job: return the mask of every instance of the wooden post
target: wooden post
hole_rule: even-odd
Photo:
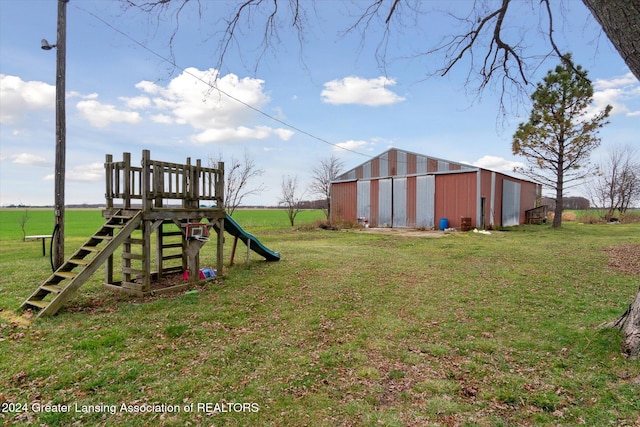
[[[223,272],[224,236],[225,215],[224,210],[225,209],[224,202],[224,162],[218,162],[217,169],[218,170],[214,177],[215,181],[214,187],[216,203],[216,207],[221,210],[223,215],[219,220],[219,225],[217,229],[217,271],[218,275],[222,276]]]
[[[123,202],[123,206],[125,209],[129,209],[131,205],[131,197],[130,199],[131,191],[131,167],[130,153],[126,152],[123,155],[123,192],[122,196]]]
[[[193,208],[200,208],[200,203],[199,199],[200,197],[200,187],[201,163],[201,159],[196,159],[196,165],[192,172],[192,186]]]
[[[186,160],[186,165],[183,169],[182,178],[182,193],[183,201],[182,199],[183,208],[191,208],[189,200],[190,188],[191,186],[189,181],[190,175],[189,177],[189,172],[191,164],[191,160],[188,156]]]
[[[154,207],[159,208],[163,208],[163,200],[162,198],[164,190],[164,172],[162,167],[158,167],[155,164],[152,173],[153,179],[153,183],[152,187],[155,194]]]
[[[234,238],[234,241],[232,247],[230,258],[230,266],[233,266],[235,255],[236,250],[237,246],[238,238],[236,235]]]
[[[163,276],[163,271],[164,267],[163,262],[163,256],[164,234],[164,220],[160,220],[160,223],[156,230],[156,254],[157,276],[160,280]]]
[[[66,80],[66,5],[69,0],[58,0],[57,37],[56,46],[57,50],[56,63],[56,131],[54,192],[55,190],[54,215],[56,232],[53,238],[53,246],[54,250],[53,261],[55,270],[64,263],[64,248],[65,230],[64,226],[65,204],[65,169],[66,147],[66,115],[65,102]]]
[[[108,209],[113,208],[114,188],[114,171],[116,171],[113,162],[113,157],[110,153],[105,156],[105,181],[106,189],[105,187],[106,207]],[[113,271],[114,273],[114,257],[112,253],[107,259],[105,265],[105,284],[112,284],[114,280]]]
[[[247,247],[246,264],[249,265],[250,263],[250,259],[251,243],[251,239],[247,239]]]
[[[143,288],[143,292],[147,292],[151,291],[151,235],[152,231],[151,222],[147,220],[143,220],[142,229],[143,236],[142,247],[143,257],[142,262]]]
[[[215,178],[215,190],[216,204],[219,209],[225,209],[224,202],[224,162],[218,162],[218,172]]]
[[[106,209],[113,208],[113,158],[111,154],[107,154],[105,158],[105,181],[106,187],[105,191],[106,203]]]
[[[151,192],[151,177],[150,154],[150,150],[143,150],[142,155],[142,164],[141,181],[142,189],[141,187],[142,207],[143,211],[147,212],[151,210],[152,205]]]

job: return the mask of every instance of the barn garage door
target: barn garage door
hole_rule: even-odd
[[[520,200],[521,184],[504,179],[503,181],[502,214],[502,226],[512,226],[519,225],[520,211]]]
[[[370,181],[357,181],[357,216],[367,218],[365,219],[370,220]]]
[[[429,175],[427,176],[418,176],[416,179],[416,227],[433,228],[434,226],[434,213],[435,179],[435,175]]]
[[[388,178],[389,179],[379,179],[379,190],[378,223],[378,227],[388,227],[392,225],[392,179]]]

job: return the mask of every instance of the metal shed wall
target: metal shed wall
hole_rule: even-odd
[[[387,178],[378,180],[379,191],[378,192],[378,216],[376,225],[382,227],[387,227],[392,225],[392,200],[393,184],[391,178]]]
[[[392,199],[393,197],[392,216],[392,227],[407,227],[407,201],[408,197],[407,190],[407,178],[403,177],[393,178],[393,192]],[[412,199],[415,195],[411,195]]]
[[[357,185],[356,181],[346,182],[334,183],[332,186],[331,197],[332,201],[331,206],[331,216],[332,220],[344,219],[355,220],[357,217],[357,207],[356,203],[357,199]]]
[[[371,161],[370,161],[368,162],[367,162],[363,165],[362,178],[367,179],[371,178]]]
[[[519,224],[520,210],[520,201],[521,187],[520,183],[505,179],[503,179],[502,206],[502,226],[513,226]]]
[[[416,173],[419,174],[426,174],[427,172],[427,165],[428,161],[427,157],[421,156],[416,156]]]
[[[370,181],[366,180],[357,181],[357,217],[363,217],[369,220],[370,218],[371,207],[370,204]]]
[[[408,175],[412,175],[417,173],[417,155],[412,153],[406,153],[406,155],[407,167],[406,172]]]
[[[397,151],[396,154],[397,156],[396,160],[397,168],[396,172],[392,175],[403,176],[407,175],[408,168],[408,164],[407,153],[403,151]]]
[[[378,180],[370,180],[370,206],[371,204],[370,213],[369,224],[372,226],[377,226],[378,222],[379,202],[379,184]]]
[[[477,201],[477,186],[476,181],[478,175],[476,171],[471,171],[466,173],[443,174],[435,175],[435,218],[447,218],[450,227],[459,227],[461,224],[461,217],[471,217],[473,222],[475,222]]]
[[[480,191],[481,204],[480,209],[484,206],[484,210],[479,210],[478,212],[480,219],[475,227],[486,228],[490,227],[495,224],[495,220],[493,216],[493,206],[492,202],[493,194],[493,188],[492,183],[495,182],[495,172],[487,170],[481,170],[480,173],[481,178]],[[484,198],[484,204],[481,202]]]
[[[435,224],[435,175],[425,175],[416,177],[416,201],[416,218],[415,227],[433,228]]]
[[[521,200],[520,204],[521,208],[520,217],[520,223],[523,224],[525,223],[526,217],[525,211],[539,206],[541,201],[542,193],[541,185],[530,182],[524,181],[521,184]]]
[[[389,153],[387,152],[378,157],[379,161],[379,175],[377,176],[385,177],[390,175],[389,170]]]
[[[393,149],[388,151],[388,161],[389,159],[388,175],[393,176],[398,175],[398,151]]]
[[[406,226],[412,228],[416,228],[416,211],[417,189],[417,176],[407,177],[407,186],[406,190],[407,194],[406,203]]]

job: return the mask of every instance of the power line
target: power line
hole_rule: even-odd
[[[96,19],[112,30],[133,42],[143,49],[165,62],[187,74],[227,97],[264,116],[271,120],[318,141],[342,150],[354,153],[371,159],[373,156],[350,149],[317,136],[298,127],[276,117],[232,95],[213,84],[190,72],[184,67],[169,59],[146,46],[144,44],[123,31],[115,27],[94,13],[73,4],[75,7]]]

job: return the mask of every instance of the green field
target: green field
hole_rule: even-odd
[[[547,226],[522,226],[491,234],[457,233],[438,238],[413,237],[359,230],[323,231],[312,226],[323,214],[314,210],[301,213],[294,228],[289,227],[285,212],[278,210],[240,210],[233,217],[267,246],[282,253],[282,261],[267,264],[253,253],[250,266],[237,262],[222,278],[196,286],[195,291],[140,298],[115,294],[103,288],[100,269],[56,317],[33,320],[17,311],[23,300],[50,274],[49,259],[42,256],[39,242],[23,242],[18,222],[21,211],[0,210],[0,407],[0,422],[6,425],[231,426],[423,426],[639,425],[640,421],[640,362],[621,357],[619,331],[596,327],[622,313],[639,288],[634,253],[640,253],[640,224],[597,225],[566,223],[557,231]],[[71,210],[67,212],[67,250],[70,254],[103,223],[99,210]],[[50,211],[30,210],[26,234],[49,234],[54,217]],[[206,244],[201,254],[201,265],[214,265],[215,249]]]

